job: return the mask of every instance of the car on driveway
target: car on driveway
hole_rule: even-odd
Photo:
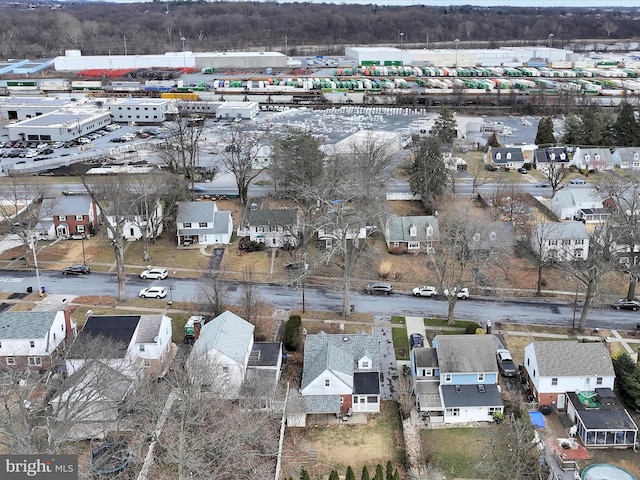
[[[168,291],[163,287],[153,286],[140,290],[139,295],[140,298],[154,298],[158,299],[166,297]]]
[[[380,293],[389,295],[392,292],[393,288],[391,284],[387,282],[374,282],[367,285],[364,289],[365,293],[372,294]]]
[[[570,183],[574,185],[583,185],[587,183],[585,179],[579,178],[575,178],[571,180]]]
[[[162,280],[168,277],[168,273],[167,269],[163,268],[152,268],[144,271],[139,274],[140,278],[145,279],[158,279]]]
[[[422,334],[417,333],[413,333],[410,337],[410,344],[411,348],[420,348],[424,347],[424,338]]]
[[[623,309],[638,311],[640,308],[640,302],[633,300],[624,299],[620,299],[611,303],[611,307],[618,310]]]
[[[498,364],[499,369],[502,374],[506,377],[512,377],[516,376],[517,372],[516,366],[510,353],[507,349],[497,349],[496,352],[496,357]]]
[[[436,288],[432,286],[420,286],[422,287],[417,287],[412,290],[413,295],[417,297],[429,297],[433,298],[437,297],[438,293]]]
[[[469,290],[467,287],[463,287],[458,291],[457,292],[457,287],[453,287],[451,290],[447,289],[444,290],[444,294],[447,298],[450,295],[456,295],[458,299],[460,299],[464,300],[468,299],[470,295]]]
[[[63,275],[78,275],[89,274],[91,270],[88,266],[82,265],[74,265],[76,266],[65,267],[62,271]]]

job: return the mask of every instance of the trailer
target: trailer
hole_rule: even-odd
[[[205,324],[205,320],[204,316],[195,315],[190,317],[187,321],[184,326],[184,338],[183,342],[186,344],[193,344],[198,337],[201,327]]]

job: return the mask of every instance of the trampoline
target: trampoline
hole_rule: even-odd
[[[92,473],[99,474],[107,474],[116,473],[124,469],[129,463],[132,456],[127,444],[123,442],[110,442],[97,447],[92,453],[89,461],[89,465]]]
[[[581,480],[638,480],[636,476],[633,475],[624,469],[611,464],[594,464],[586,467],[581,474]]]
[[[531,420],[532,425],[538,428],[543,429],[545,428],[545,422],[544,417],[542,413],[538,411],[529,411],[529,415]]]

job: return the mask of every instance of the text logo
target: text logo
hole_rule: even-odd
[[[77,455],[0,455],[0,478],[4,480],[78,480],[78,459]]]

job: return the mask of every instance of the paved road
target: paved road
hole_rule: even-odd
[[[472,298],[471,300],[457,302],[456,316],[485,324],[488,320],[494,324],[501,321],[510,323],[571,326],[573,318],[573,302],[553,299],[497,299],[492,297]],[[443,317],[447,316],[447,302],[443,300],[413,297],[407,292],[383,296],[369,295],[353,292],[351,300],[358,312],[387,316],[393,315]],[[82,277],[64,276],[58,271],[40,271],[41,284],[49,292],[73,296],[84,295],[118,295],[114,274],[96,273]],[[132,275],[127,277],[127,294],[134,298],[140,290],[152,284],[172,285],[176,288],[171,291],[173,301],[194,301],[202,284],[198,279],[167,279],[161,282],[149,282]],[[607,309],[592,309],[588,319],[587,328],[634,330],[640,322],[639,313],[630,311],[618,311]],[[259,284],[258,289],[260,296],[278,308],[300,309],[302,305],[302,291],[295,288],[271,284]],[[342,299],[339,292],[330,288],[308,286],[305,291],[305,306],[307,310],[333,311],[337,314],[341,311]],[[0,291],[24,293],[28,287],[37,288],[35,272],[6,270],[0,273]],[[229,282],[228,287],[228,301],[233,304],[240,301],[241,289],[239,283]],[[149,300],[149,306],[157,306],[157,301]],[[578,309],[576,318],[580,318]]]

